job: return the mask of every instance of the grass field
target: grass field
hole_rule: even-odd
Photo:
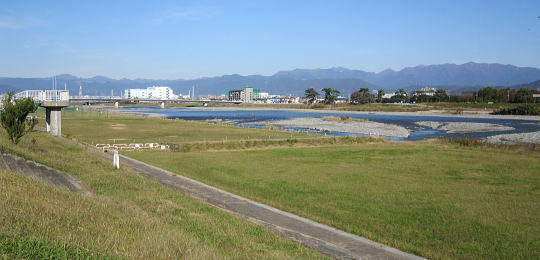
[[[252,259],[256,258],[267,259],[302,259],[324,258],[317,253],[251,224],[126,170],[114,170],[110,161],[91,151],[61,139],[54,138],[45,133],[34,132],[24,137],[17,146],[9,144],[2,130],[0,136],[0,145],[11,152],[72,174],[88,185],[98,196],[94,198],[57,189],[9,171],[0,170],[0,259],[22,258],[29,259],[66,259],[74,257],[103,259],[109,257],[144,259]]]
[[[355,145],[300,148],[285,148],[243,151],[173,153],[169,152],[124,152],[129,156],[296,214],[327,224],[424,257],[438,259],[534,259],[540,256],[540,153],[518,149],[496,149],[488,147],[466,147],[440,141],[429,141],[413,143],[375,142]]]
[[[74,138],[80,141],[93,144],[100,143],[170,142],[176,143],[200,141],[233,140],[242,140],[265,139],[284,138],[313,137],[314,135],[273,130],[242,128],[226,125],[210,124],[203,122],[198,122],[179,120],[169,120],[124,116],[108,112],[90,111],[85,112],[75,111],[63,111],[62,132],[69,138]]]

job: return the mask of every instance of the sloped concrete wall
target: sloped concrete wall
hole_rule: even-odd
[[[10,154],[0,153],[0,167],[9,170],[20,173],[29,177],[39,180],[39,181],[53,185],[59,188],[92,196],[93,194],[81,181],[68,174],[62,172],[35,162],[26,160]]]

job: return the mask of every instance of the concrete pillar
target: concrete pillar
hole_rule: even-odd
[[[50,132],[50,117],[51,112],[50,108],[46,108],[46,130],[49,134]]]
[[[161,108],[165,108],[165,102],[161,102],[160,106]]]
[[[117,110],[119,107],[119,103],[117,100],[114,105]]]
[[[61,136],[61,112],[62,108],[60,107],[46,107],[46,118],[47,132],[55,136]]]

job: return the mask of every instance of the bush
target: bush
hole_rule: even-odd
[[[493,112],[492,114],[501,115],[540,115],[540,107],[533,104],[523,104],[512,107],[502,108]]]
[[[3,101],[3,107],[0,113],[0,122],[3,128],[7,131],[9,139],[12,143],[17,144],[20,138],[28,132],[32,131],[34,127],[37,123],[37,119],[33,117],[28,119],[28,114],[36,112],[38,105],[34,103],[31,98],[15,99],[14,94],[10,92],[6,94],[6,95]]]

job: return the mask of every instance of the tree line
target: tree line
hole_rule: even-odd
[[[456,95],[449,95],[445,89],[439,89],[429,95],[422,91],[416,91],[412,93],[408,93],[405,89],[400,89],[393,93],[394,95],[389,98],[385,98],[385,90],[379,89],[374,93],[368,88],[362,88],[352,93],[350,97],[350,103],[362,104],[367,103],[415,103],[419,102],[423,103],[434,102],[478,102],[485,103],[489,102],[506,103],[534,103],[536,101],[532,94],[540,94],[540,91],[536,91],[528,88],[514,89],[506,88],[502,89],[490,87],[486,87],[472,93]],[[329,104],[333,104],[340,93],[338,90],[330,88],[323,88],[324,96],[324,103]],[[305,96],[310,104],[315,103],[320,95],[314,88],[305,89]]]

